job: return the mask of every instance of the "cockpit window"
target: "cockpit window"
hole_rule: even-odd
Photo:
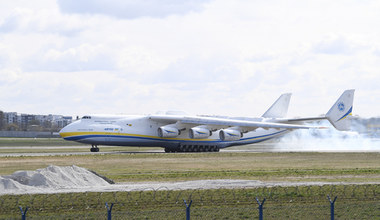
[[[83,116],[82,119],[91,119],[91,116]]]

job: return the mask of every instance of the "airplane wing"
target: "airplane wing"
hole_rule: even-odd
[[[332,125],[339,130],[349,130],[350,120],[348,120],[352,114],[353,99],[355,90],[351,89],[344,92],[330,109],[324,117],[315,117],[288,119],[282,118],[286,113],[290,97],[290,94],[283,94],[271,107],[263,116],[271,118],[267,121],[259,121],[212,117],[195,116],[179,115],[153,115],[149,116],[150,119],[167,125],[171,127],[175,127],[180,130],[185,128],[184,124],[192,127],[196,127],[200,126],[205,127],[210,130],[225,129],[223,128],[235,127],[242,132],[246,132],[254,130],[258,128],[271,129],[269,128],[282,129],[323,129],[328,127],[320,126],[312,126],[297,124],[304,121],[321,120],[325,119],[329,120]],[[178,135],[178,130],[177,132],[174,134]]]
[[[314,121],[318,121],[327,119],[327,117],[323,116],[325,117],[313,117],[297,118],[281,119],[280,119],[275,122],[284,123],[291,123],[295,122],[295,123],[299,122]]]
[[[262,122],[256,121],[240,120],[220,118],[211,117],[189,116],[167,115],[152,115],[148,117],[151,119],[151,120],[167,124],[181,123],[182,124],[191,124],[195,126],[204,125],[216,126],[221,128],[232,127],[242,127],[249,128],[246,130],[254,130],[258,128],[266,128],[264,129],[274,128],[279,129],[283,128],[288,129],[320,129],[326,127],[316,126],[311,126],[291,124],[271,122]]]

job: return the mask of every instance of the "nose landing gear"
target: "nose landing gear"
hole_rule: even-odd
[[[92,145],[92,147],[90,149],[91,152],[99,152],[99,149],[97,145]]]

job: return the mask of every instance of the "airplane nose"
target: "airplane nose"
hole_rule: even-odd
[[[68,140],[73,133],[77,131],[78,123],[79,125],[80,121],[75,121],[77,122],[74,122],[64,127],[59,131],[59,135],[66,140]]]
[[[64,135],[63,135],[67,130],[66,126],[67,127],[66,125],[64,128],[63,128],[59,131],[59,135],[63,138],[64,138]]]
[[[63,138],[65,139],[69,134],[69,133],[73,131],[73,127],[72,124],[70,124],[64,127],[59,131],[59,135]]]

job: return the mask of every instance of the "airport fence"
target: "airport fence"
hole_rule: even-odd
[[[380,185],[334,185],[312,186],[284,187],[245,188],[235,189],[207,189],[185,190],[168,190],[164,188],[154,189],[147,189],[143,191],[121,192],[92,192],[78,193],[44,194],[6,195],[0,196],[0,219],[20,219],[24,213],[24,219],[160,219],[335,219],[380,219]]]

